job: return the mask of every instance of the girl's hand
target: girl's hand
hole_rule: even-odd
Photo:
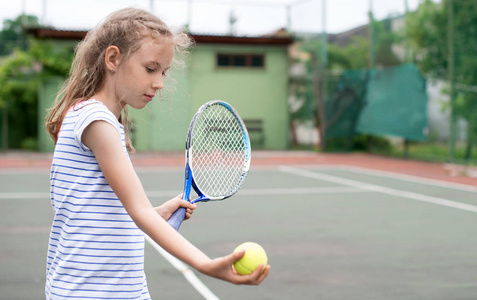
[[[197,205],[193,204],[188,201],[186,201],[182,200],[182,193],[174,198],[155,208],[156,211],[166,222],[171,216],[178,208],[182,207],[186,208],[186,212],[185,219],[183,220],[188,220],[191,216],[193,214],[193,210],[196,209]]]
[[[211,260],[199,269],[198,270],[205,274],[215,278],[221,279],[232,283],[237,284],[258,285],[268,276],[270,269],[269,265],[261,272],[263,265],[258,266],[258,268],[252,273],[248,275],[241,275],[237,273],[233,267],[233,264],[244,256],[246,250],[244,250],[222,257]]]

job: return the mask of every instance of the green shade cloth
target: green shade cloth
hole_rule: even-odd
[[[390,135],[402,137],[409,140],[421,141],[426,139],[425,130],[427,126],[427,105],[426,82],[414,65],[405,64],[397,67],[386,69],[370,71],[365,100],[365,104],[361,111],[356,129],[357,132],[373,135]]]

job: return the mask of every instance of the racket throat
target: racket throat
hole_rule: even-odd
[[[207,202],[211,200],[200,192],[200,190],[196,184],[193,178],[191,184],[193,188],[197,193],[198,194],[198,198],[192,201],[191,203],[202,202]]]
[[[182,199],[188,201],[189,201],[190,194],[191,190],[191,185],[194,184],[193,181],[191,174],[191,170],[189,165],[190,164],[186,163],[185,171],[185,175],[184,188],[183,195]]]

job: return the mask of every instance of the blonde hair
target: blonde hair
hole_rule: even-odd
[[[142,40],[146,37],[158,38],[164,37],[173,42],[176,53],[186,53],[188,48],[192,43],[191,38],[184,32],[173,33],[162,20],[145,10],[133,8],[125,8],[110,14],[99,26],[87,33],[84,39],[77,45],[69,76],[59,92],[45,120],[45,128],[56,145],[59,130],[67,111],[77,103],[89,99],[103,87],[105,81],[107,70],[105,63],[105,51],[111,45],[117,46],[126,58],[140,48]],[[126,106],[118,120],[125,127],[126,137],[126,145],[129,151],[134,150],[128,134],[131,126]],[[179,63],[175,55],[174,63]]]

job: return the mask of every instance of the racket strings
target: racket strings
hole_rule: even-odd
[[[245,149],[246,149],[243,130],[240,123],[230,111],[221,105],[212,105],[205,110],[200,116],[196,122],[193,132],[191,160],[190,164],[193,171],[195,183],[203,193],[213,197],[218,197],[233,194],[241,185],[244,179],[244,168],[247,158]]]

